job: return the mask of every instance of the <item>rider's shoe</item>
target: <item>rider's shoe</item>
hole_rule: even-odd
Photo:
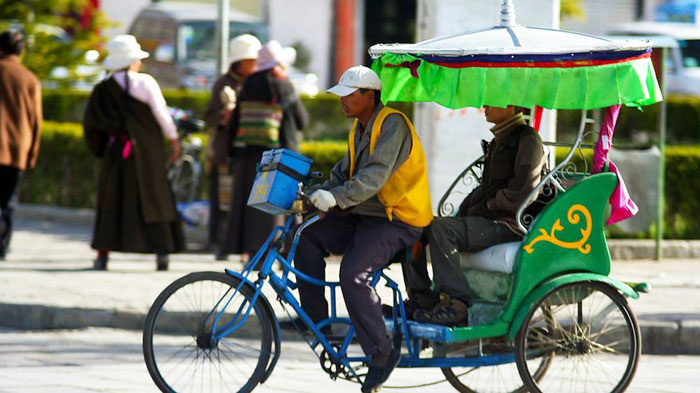
[[[388,358],[377,361],[377,355],[373,356],[372,361],[373,364],[369,364],[368,372],[362,385],[361,392],[364,393],[376,392],[380,390],[382,385],[389,377],[391,373],[399,362],[400,358],[400,350],[394,349],[389,353]]]
[[[447,294],[441,292],[440,297],[440,303],[435,306],[432,310],[428,311],[420,309],[414,313],[414,318],[416,321],[451,326],[468,326],[468,305],[461,300],[453,299]]]

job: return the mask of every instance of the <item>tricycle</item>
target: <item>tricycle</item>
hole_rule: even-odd
[[[580,129],[565,159],[548,171],[533,194],[542,205],[535,216],[524,203],[518,211],[518,222],[527,232],[522,241],[497,245],[461,258],[476,303],[470,308],[469,327],[454,327],[415,322],[407,315],[400,284],[379,269],[373,274],[372,285],[389,287],[392,295],[385,322],[397,348],[401,348],[400,368],[439,367],[451,385],[461,392],[622,392],[630,385],[642,353],[640,328],[627,300],[648,290],[646,283],[626,283],[609,277],[611,261],[604,230],[609,200],[621,190],[620,178],[606,154],[613,136],[609,121],[605,123],[596,147],[598,158],[587,172],[571,169],[571,157],[582,148],[587,109],[607,108],[612,121],[620,104],[639,106],[653,104],[661,99],[646,41],[616,42],[585,35],[515,25],[511,1],[505,0],[500,27],[408,45],[376,45],[369,49],[375,60],[373,66],[383,81],[382,99],[386,101],[432,101],[451,108],[515,105],[530,108],[583,109]],[[283,204],[290,214],[284,225],[274,229],[258,252],[241,271],[191,273],[173,282],[155,300],[146,318],[143,339],[143,350],[148,370],[156,385],[164,392],[251,391],[270,377],[280,357],[281,339],[279,320],[262,289],[269,284],[284,308],[291,308],[300,318],[303,335],[328,376],[362,383],[369,358],[353,354],[354,329],[349,319],[338,314],[338,282],[316,280],[294,267],[296,246],[305,228],[323,218],[322,213],[304,214],[305,191],[317,174],[268,161],[259,167],[259,179],[288,178],[294,185]],[[326,287],[330,297],[330,317],[315,324],[304,311],[294,293],[300,281]],[[467,167],[439,202],[438,215],[454,214],[455,197],[479,182],[481,173],[479,160]],[[251,199],[267,200],[273,187],[269,183],[251,193]],[[484,35],[490,46],[479,44]],[[494,47],[495,40],[510,43]],[[295,225],[296,217],[303,217],[303,223]],[[403,257],[412,258],[411,249]]]

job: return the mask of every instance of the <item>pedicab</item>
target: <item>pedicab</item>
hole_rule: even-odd
[[[536,217],[524,204],[518,211],[518,222],[528,231],[522,241],[498,245],[462,258],[475,300],[467,327],[452,327],[415,322],[406,314],[400,285],[381,270],[372,275],[372,285],[390,287],[392,312],[384,321],[402,355],[398,368],[440,368],[447,381],[459,392],[623,392],[630,384],[642,353],[639,325],[627,301],[648,290],[646,283],[626,283],[609,277],[611,261],[604,231],[609,201],[615,202],[609,221],[624,218],[634,206],[624,198],[624,187],[613,163],[607,159],[615,117],[620,105],[645,106],[662,100],[650,58],[650,41],[615,42],[583,34],[515,25],[511,0],[503,3],[500,26],[412,44],[376,45],[369,49],[382,82],[383,101],[435,102],[450,108],[515,105],[529,108],[572,109],[583,110],[581,125],[567,157],[548,172],[531,196],[543,205]],[[268,380],[281,355],[281,337],[278,318],[263,288],[269,286],[284,310],[293,309],[307,333],[302,335],[329,377],[362,383],[369,360],[353,347],[354,329],[349,319],[338,314],[338,282],[316,280],[295,269],[293,261],[301,232],[323,216],[319,213],[303,214],[304,222],[295,228],[295,215],[304,213],[305,189],[318,174],[309,172],[311,160],[280,148],[264,153],[249,204],[271,213],[291,213],[284,226],[277,227],[242,271],[191,273],[173,282],[156,298],[145,320],[143,343],[144,358],[154,383],[164,392],[251,391]],[[591,170],[595,175],[571,169],[570,160],[580,149],[586,126],[586,110],[608,108]],[[302,309],[294,291],[301,281],[327,287],[331,317],[315,324]],[[465,168],[438,205],[438,215],[452,215],[459,185],[478,183],[482,171],[479,160]],[[281,252],[288,238],[292,239],[289,251]],[[387,385],[402,387],[390,377]]]

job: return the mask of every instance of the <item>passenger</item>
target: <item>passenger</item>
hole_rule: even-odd
[[[481,184],[470,193],[461,204],[456,217],[436,218],[427,230],[427,235],[432,261],[434,289],[433,293],[424,257],[412,263],[403,265],[406,284],[410,299],[407,303],[407,310],[414,309],[413,316],[416,321],[448,325],[466,325],[468,321],[468,309],[472,304],[468,282],[461,269],[459,252],[475,252],[497,244],[521,240],[524,235],[516,221],[516,213],[520,205],[540,181],[544,164],[544,149],[539,134],[531,127],[527,125],[519,108],[508,106],[504,108],[484,106],[485,120],[496,125],[491,129],[495,137],[485,148],[486,160]]]
[[[370,282],[371,274],[387,265],[394,254],[417,242],[422,231],[432,220],[432,216],[424,153],[416,132],[406,116],[381,104],[380,99],[381,81],[370,68],[355,65],[341,76],[339,84],[327,91],[340,97],[340,103],[345,116],[356,119],[349,134],[349,149],[344,158],[335,165],[328,180],[309,196],[311,201],[320,211],[328,212],[325,218],[308,227],[301,235],[295,263],[299,270],[317,279],[325,279],[325,258],[331,254],[343,255],[340,270],[340,284],[349,315],[364,353],[371,358],[368,373],[360,391],[369,392],[380,387],[388,378],[400,359],[399,351],[394,348],[383,321],[380,299]],[[328,318],[328,304],[324,296],[324,288],[303,282],[299,289],[302,307],[315,323]],[[336,206],[342,211],[329,211]]]

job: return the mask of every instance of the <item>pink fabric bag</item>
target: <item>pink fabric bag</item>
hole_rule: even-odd
[[[612,161],[609,161],[609,171],[615,173],[618,179],[618,184],[610,198],[611,208],[611,217],[607,220],[606,225],[610,225],[621,221],[636,215],[639,209],[635,202],[631,199],[619,170]],[[600,131],[598,140],[595,147],[593,159],[593,173],[598,173],[602,171],[607,160],[609,152],[612,146],[612,140],[614,132],[614,128],[620,111],[620,105],[615,105],[607,108],[603,122]]]

